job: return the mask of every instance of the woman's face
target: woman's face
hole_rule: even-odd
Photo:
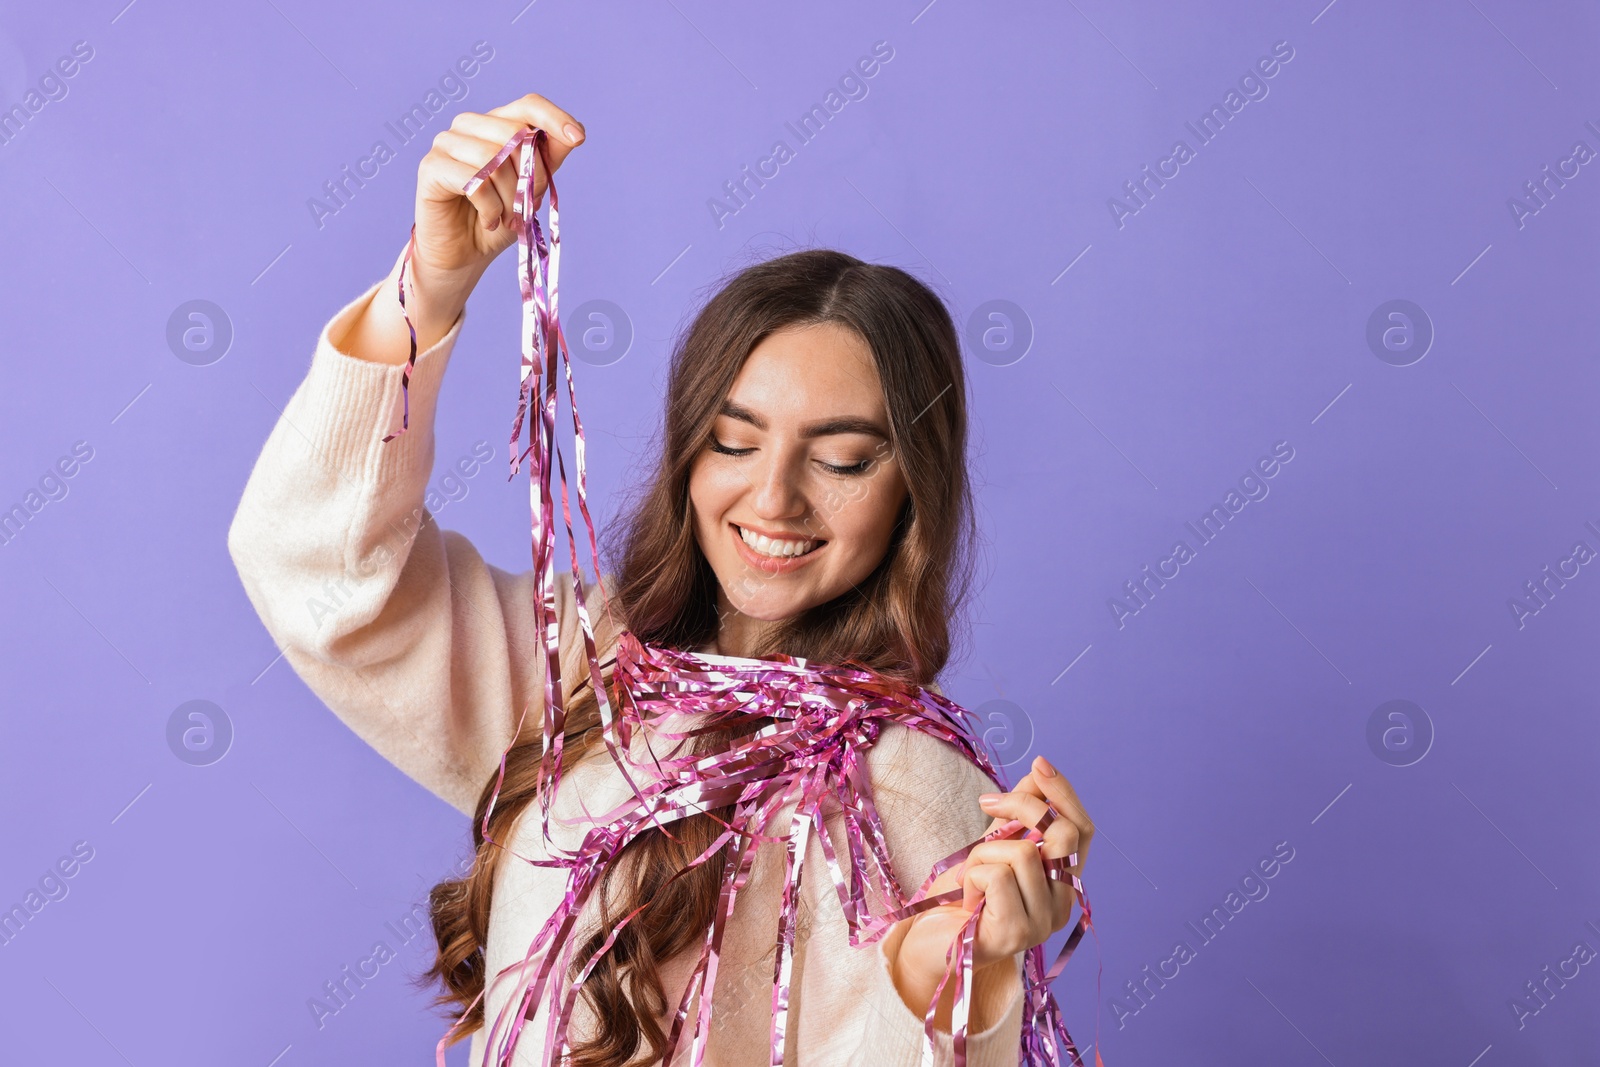
[[[730,388],[708,443],[691,465],[689,491],[698,544],[720,582],[719,612],[725,619],[731,610],[758,621],[778,621],[837,597],[867,577],[883,558],[908,489],[891,449],[887,411],[878,375],[867,342],[850,328],[832,322],[777,330],[755,346]]]

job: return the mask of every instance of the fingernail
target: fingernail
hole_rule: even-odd
[[[486,228],[491,231],[498,229],[500,222],[499,216],[491,219]]]
[[[1001,799],[1001,795],[996,793],[986,793],[979,796],[979,805],[987,807],[995,805],[999,803]]]
[[[582,131],[575,125],[571,123],[566,123],[563,128],[564,134],[571,143],[576,144],[582,141],[584,135]]]
[[[1058,773],[1055,769],[1043,756],[1037,757],[1037,766],[1042,776],[1047,777],[1054,777]]]

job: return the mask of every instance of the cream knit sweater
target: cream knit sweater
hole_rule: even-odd
[[[374,286],[336,314],[321,332],[306,376],[287,403],[252,470],[228,534],[228,547],[248,597],[289,664],[332,712],[399,769],[469,817],[508,743],[521,706],[536,732],[542,703],[542,658],[533,628],[532,572],[511,573],[486,562],[463,535],[440,529],[423,504],[435,452],[434,417],[442,378],[464,320],[417,359],[410,385],[410,430],[386,445],[404,368],[358,359],[334,346],[378,288]],[[807,853],[785,1064],[917,1067],[924,1048],[923,1022],[898,996],[879,943],[853,948],[819,842],[813,838]],[[869,772],[898,876],[907,888],[920,885],[933,862],[980,836],[990,824],[975,799],[995,784],[945,743],[890,725],[868,755]],[[782,881],[782,848],[760,847],[751,881],[738,897],[726,937],[707,1062],[721,1067],[767,1064],[772,968]],[[518,962],[563,895],[565,871],[530,866],[507,856],[498,867],[486,954],[489,975]],[[557,792],[552,815],[574,820],[573,826],[552,825],[552,836],[565,848],[579,839],[585,810],[601,814],[625,797],[627,789],[602,749],[599,758],[576,765]],[[1022,1005],[1019,956],[1015,979],[987,1007],[996,1024],[969,1036],[968,1063],[980,1067],[1018,1062]],[[559,588],[565,679],[581,670],[570,575]],[[522,1031],[515,1064],[543,1065],[543,1012]],[[512,847],[524,856],[543,856],[537,818],[523,818]],[[695,960],[686,957],[663,968],[669,1002],[674,1009]],[[580,997],[573,1026],[580,1036],[593,1021]],[[473,1036],[470,1062],[477,1067],[485,1055],[483,1031]],[[843,826],[835,811],[824,823],[842,849]],[[951,1063],[951,1036],[940,1033],[939,1064]],[[503,987],[486,1005],[492,1020],[504,1002]],[[591,600],[590,618],[600,620],[598,595]],[[593,928],[593,915],[584,914],[579,934]]]

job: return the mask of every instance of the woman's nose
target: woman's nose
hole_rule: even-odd
[[[805,497],[799,485],[793,462],[783,456],[774,456],[760,465],[754,485],[754,509],[759,517],[770,520],[792,519],[804,514],[806,510]]]

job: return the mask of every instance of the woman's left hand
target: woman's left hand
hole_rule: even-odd
[[[943,873],[932,885],[929,896],[960,887],[965,891],[962,903],[941,905],[901,921],[887,937],[886,949],[891,955],[896,984],[907,1004],[925,1014],[934,990],[947,968],[946,952],[981,900],[984,911],[978,920],[974,946],[974,1001],[980,1003],[979,986],[995,979],[983,969],[1013,960],[1016,954],[1041,943],[1068,924],[1076,895],[1069,880],[1048,879],[1042,859],[1077,855],[1078,863],[1071,870],[1080,877],[1095,828],[1070,783],[1043,758],[1037,756],[1030,771],[1009,794],[985,794],[980,806],[994,819],[986,833],[1014,820],[1032,828],[1047,812],[1046,801],[1059,815],[1044,832],[1042,849],[1036,830],[1017,838],[989,841],[975,847],[964,862]],[[946,1030],[956,982],[947,982],[935,1023]],[[987,1029],[984,1021],[974,1017],[973,1030]],[[953,953],[949,966],[953,972],[959,961]]]

